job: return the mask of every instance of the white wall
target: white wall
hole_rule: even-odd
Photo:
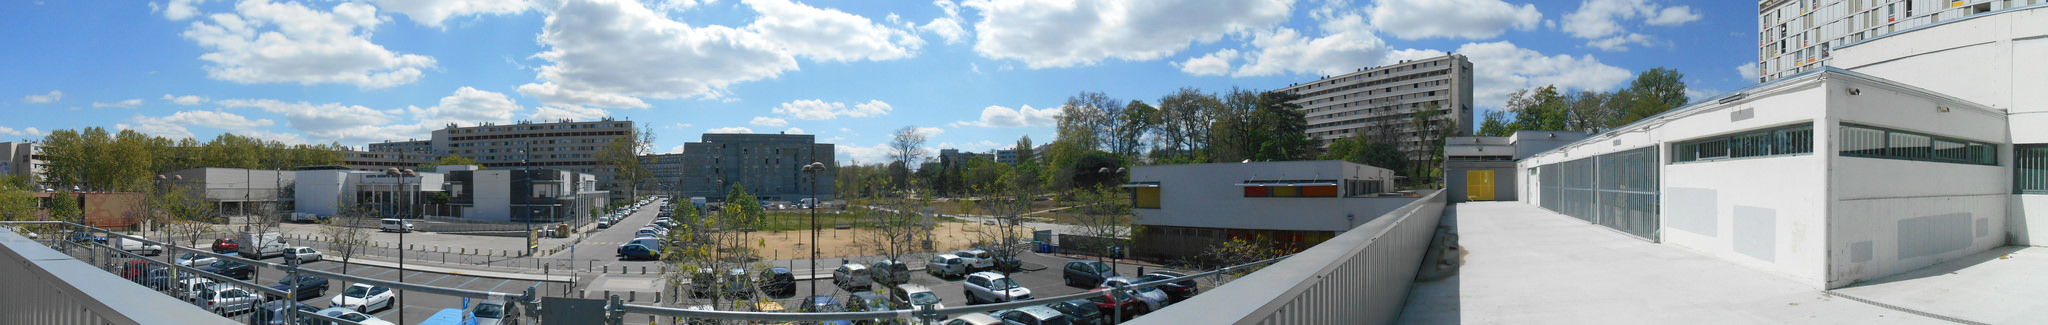
[[[473,206],[462,209],[462,218],[484,221],[510,221],[511,214],[510,181],[510,172],[505,170],[482,170],[474,173],[468,185],[474,187]]]
[[[294,188],[295,212],[327,216],[336,214],[340,202],[352,202],[353,191],[347,191],[350,172],[345,170],[309,170],[294,172]]]
[[[1134,224],[1235,229],[1298,230],[1305,231],[1345,231],[1410,202],[1414,198],[1381,198],[1243,197],[1243,188],[1235,185],[1250,180],[1377,179],[1387,183],[1393,171],[1364,165],[1330,161],[1240,163],[1140,166],[1131,173],[1130,182],[1158,182],[1161,193],[1161,209],[1133,209],[1137,214]]]
[[[1827,212],[1825,208],[1825,157],[1815,154],[1744,158],[1669,164],[1674,145],[1667,143],[1664,148],[1660,203],[1662,243],[1691,249],[1726,261],[1780,274],[1817,288],[1825,282]],[[1677,142],[1748,131],[1803,124],[1812,125],[1825,114],[1826,96],[1822,82],[1805,82],[1772,90],[1664,124],[1654,132],[1662,141]],[[1826,138],[1822,132],[1815,132],[1816,153],[1824,152],[1820,144]],[[1736,119],[1738,111],[1747,118]]]

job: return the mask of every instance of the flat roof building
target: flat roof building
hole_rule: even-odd
[[[1518,131],[1507,137],[1451,137],[1446,140],[1444,152],[1446,159],[1444,164],[1445,190],[1449,191],[1447,199],[1451,202],[1480,201],[1515,201],[1520,197],[1515,176],[1515,161],[1589,136],[1583,132],[1557,131]]]
[[[1472,63],[1463,55],[1451,54],[1441,57],[1403,61],[1388,66],[1362,68],[1355,72],[1293,85],[1275,91],[1293,93],[1302,97],[1294,101],[1306,117],[1309,137],[1320,147],[1326,147],[1337,139],[1359,135],[1397,142],[1410,161],[1428,160],[1434,155],[1435,144],[1425,143],[1414,128],[1411,115],[1431,108],[1452,121],[1447,126],[1459,130],[1471,130],[1474,124]]]
[[[46,164],[40,143],[34,142],[0,142],[0,158],[6,159],[0,162],[0,174],[13,175],[24,179],[33,184],[39,184],[46,174]]]
[[[599,184],[612,184],[613,172],[600,167],[598,152],[611,142],[634,133],[634,122],[606,119],[585,122],[565,120],[547,123],[522,122],[511,124],[488,124],[466,127],[451,126],[431,132],[433,153],[439,155],[458,155],[475,160],[479,165],[493,169],[515,169],[524,167],[557,169],[595,175]],[[604,185],[599,188],[609,190],[612,186]]]
[[[1131,194],[1134,217],[1131,223],[1142,227],[1132,254],[1164,260],[1195,258],[1217,243],[1234,238],[1253,239],[1264,238],[1290,249],[1304,249],[1406,204],[1415,198],[1380,195],[1393,189],[1395,172],[1387,169],[1336,160],[1135,166],[1130,172],[1130,183],[1120,186]]]
[[[700,142],[685,143],[683,157],[683,197],[704,197],[711,201],[722,201],[733,185],[741,185],[751,194],[763,201],[793,201],[811,197],[814,185],[817,198],[828,201],[834,198],[834,187],[837,169],[833,144],[815,143],[815,135],[799,134],[703,134]],[[813,162],[823,162],[828,168],[816,177],[815,184],[800,168]]]

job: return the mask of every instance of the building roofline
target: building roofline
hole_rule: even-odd
[[[1912,27],[1853,42],[1846,43],[1833,49],[1835,51],[1851,48],[1858,45],[1916,31],[1923,29],[1930,28],[1986,17],[2026,10],[2048,8],[2048,2],[2026,5],[2002,9],[1963,17],[1954,19],[1937,22],[1930,24]]]
[[[1822,66],[1817,69],[1798,73],[1794,75],[1739,89],[1711,97],[1707,100],[1696,101],[1681,107],[1672,109],[1602,132],[1590,135],[1582,139],[1544,151],[1532,154],[1526,157],[1543,156],[1596,141],[1605,141],[1620,133],[1641,132],[1640,128],[1648,123],[1659,122],[1676,114],[1688,114],[1708,108],[1721,106],[1723,101],[1735,102],[1748,99],[1749,94],[1785,89],[1791,86],[1826,80],[1830,77],[1840,77],[1879,85],[1914,94],[1946,101],[1961,103],[1968,109],[1974,109],[1982,113],[2005,115],[2004,111],[1991,109],[1989,106],[1907,84],[1901,83],[1878,77],[1829,66]]]

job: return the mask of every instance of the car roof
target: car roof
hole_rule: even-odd
[[[851,269],[864,269],[868,266],[857,263],[845,263],[840,267],[845,267]]]
[[[1050,307],[1042,306],[1028,306],[1019,308],[1013,310],[1033,315],[1040,319],[1049,319],[1062,316],[1064,314]]]
[[[850,295],[852,297],[856,297],[864,299],[884,299],[881,295],[876,293],[865,291],[855,292]]]
[[[967,276],[973,277],[977,276],[982,277],[987,277],[991,279],[998,279],[1007,277],[1000,273],[989,271],[982,271],[980,272],[976,272]]]
[[[954,254],[941,254],[934,257],[949,258],[959,258],[959,256]]]
[[[791,273],[790,269],[786,267],[781,267],[771,267],[768,271],[775,273],[781,274],[786,273]]]

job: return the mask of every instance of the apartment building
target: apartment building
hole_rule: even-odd
[[[1766,82],[1829,64],[1834,50],[1872,38],[1994,11],[2044,3],[2048,0],[1759,0],[1758,47],[1756,67],[1759,82]]]
[[[0,161],[0,174],[12,175],[28,180],[33,184],[39,184],[46,174],[46,165],[40,144],[36,142],[0,142],[0,157],[4,157],[5,161]]]
[[[435,152],[432,141],[430,140],[419,140],[415,139],[406,141],[388,141],[377,143],[371,143],[367,145],[368,151],[383,152],[404,152],[431,153]]]
[[[365,171],[381,171],[391,168],[413,168],[440,161],[441,155],[430,152],[400,151],[367,151],[343,150],[343,164],[352,170]]]
[[[431,142],[433,155],[457,155],[475,160],[479,165],[494,169],[540,168],[557,169],[595,175],[602,189],[610,189],[613,173],[600,167],[598,152],[612,141],[621,141],[633,132],[635,125],[632,121],[618,121],[607,118],[596,121],[579,122],[566,120],[549,123],[520,122],[513,124],[485,124],[466,127],[452,126],[433,131]],[[610,191],[622,194],[626,191]]]
[[[1309,137],[1323,148],[1335,140],[1361,134],[1371,137],[1396,139],[1410,160],[1430,160],[1434,149],[1414,126],[1413,114],[1433,110],[1452,121],[1446,126],[1460,130],[1470,130],[1474,124],[1472,63],[1464,55],[1452,54],[1440,57],[1403,61],[1387,66],[1361,68],[1352,73],[1325,77],[1311,82],[1295,84],[1275,91],[1295,93],[1301,97],[1295,102],[1306,117]]]
[[[831,200],[834,196],[834,182],[837,169],[833,144],[815,143],[815,135],[799,134],[703,134],[700,142],[685,143],[683,158],[683,197],[704,197],[712,201],[721,201],[733,185],[741,185],[751,194],[764,201],[793,201],[811,197],[813,187],[812,178],[801,170],[802,166],[815,162],[823,162],[828,168],[816,176],[816,196],[822,200]]]
[[[1019,158],[1017,149],[1001,149],[995,151],[994,160],[999,163],[1014,165],[1018,163]]]
[[[962,168],[967,167],[967,164],[974,159],[979,158],[993,161],[997,159],[995,154],[987,153],[981,153],[965,152],[955,149],[941,149],[939,157],[939,165],[950,168]],[[1012,156],[1013,162],[1015,157],[1013,151]]]
[[[651,173],[654,184],[650,189],[666,192],[671,191],[679,191],[683,177],[683,154],[677,153],[665,154],[643,155],[639,157],[641,165]]]

